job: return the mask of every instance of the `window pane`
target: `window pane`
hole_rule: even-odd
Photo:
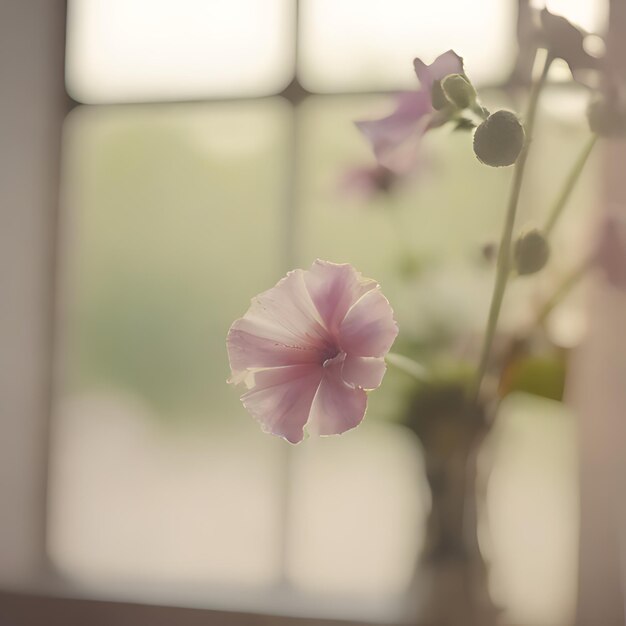
[[[369,611],[392,607],[399,614],[415,568],[416,556],[421,548],[429,502],[428,488],[425,483],[418,442],[408,430],[385,422],[398,413],[392,402],[387,383],[393,384],[389,375],[376,400],[372,395],[366,420],[351,437],[311,440],[294,460],[295,491],[288,557],[288,571],[290,579],[299,589],[333,598],[359,598],[359,604],[367,602]]]
[[[72,97],[82,102],[152,101],[264,95],[279,92],[292,79],[294,59],[294,1],[288,0],[70,0],[68,10],[67,63],[67,87]]]
[[[313,91],[332,92],[410,88],[416,84],[411,61],[416,55],[429,63],[439,54],[452,47],[465,58],[467,72],[475,82],[494,82],[502,80],[510,69],[515,51],[515,7],[513,2],[504,0],[484,0],[479,7],[466,0],[441,0],[429,3],[412,0],[302,0],[300,11],[300,39],[299,76],[304,85]]]
[[[206,583],[256,586],[270,584],[281,577],[282,442],[262,434],[237,400],[237,393],[224,382],[229,376],[224,337],[231,322],[247,308],[250,296],[272,284],[283,271],[281,227],[290,114],[283,100],[257,102],[150,107],[80,108],[69,117],[65,133],[64,326],[59,343],[64,371],[53,422],[49,546],[53,561],[63,573],[87,586],[120,588],[132,596],[166,584],[172,593]]]
[[[573,623],[577,586],[579,507],[577,417],[573,410],[561,404],[519,394],[503,404],[492,438],[496,443],[493,448],[494,469],[489,480],[487,497],[489,534],[485,549],[489,551],[491,566],[490,578],[492,594],[500,606],[506,607],[507,624],[549,625]]]

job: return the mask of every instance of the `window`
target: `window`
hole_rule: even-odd
[[[65,121],[63,169],[61,376],[53,418],[48,541],[50,559],[67,580],[98,596],[265,611],[294,611],[325,616],[395,620],[409,586],[429,504],[418,443],[396,421],[406,380],[392,376],[372,399],[365,424],[348,437],[306,443],[295,451],[261,434],[224,382],[228,375],[224,339],[230,322],[245,311],[250,295],[269,287],[290,267],[308,265],[316,256],[349,261],[380,280],[401,319],[419,306],[425,313],[414,333],[416,342],[446,328],[481,327],[491,278],[478,263],[458,284],[449,280],[499,227],[498,201],[507,183],[507,172],[487,176],[463,147],[466,138],[459,134],[433,143],[430,168],[397,196],[396,224],[376,201],[367,206],[341,189],[341,172],[371,157],[351,121],[389,110],[389,95],[373,93],[412,87],[411,57],[433,58],[443,45],[461,50],[476,82],[497,86],[510,71],[515,13],[514,2],[489,1],[478,15],[466,2],[447,0],[428,6],[428,22],[421,2],[248,0],[172,2],[73,0],[69,3],[67,77],[69,93],[81,103]],[[496,467],[487,499],[495,593],[515,623],[549,624],[570,614],[574,598],[577,525],[575,429],[570,415],[546,402],[521,400],[511,402],[494,443]],[[554,163],[568,155],[582,132],[566,115],[553,113],[547,97],[541,121],[560,137]],[[422,276],[409,296],[396,271],[405,246],[413,245]],[[538,496],[551,504],[524,530],[514,514]],[[510,537],[523,529],[537,550],[531,563]],[[546,174],[538,171],[530,194],[542,198],[551,187]],[[590,175],[576,201],[581,212],[596,189]],[[536,481],[519,470],[531,466],[543,477],[541,494],[535,492]],[[574,2],[591,25],[603,17]],[[488,98],[506,105],[508,96],[492,88]],[[484,195],[466,194],[468,181]],[[571,246],[570,232],[558,245]]]

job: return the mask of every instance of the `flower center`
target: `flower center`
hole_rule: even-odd
[[[332,364],[343,361],[347,355],[338,348],[333,348],[326,351],[324,356],[323,365],[324,368],[330,367]]]

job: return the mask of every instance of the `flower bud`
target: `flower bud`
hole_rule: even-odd
[[[618,137],[626,135],[626,104],[618,98],[609,98],[605,96],[597,96],[590,101],[587,112],[590,129],[599,136],[606,137]]]
[[[462,109],[471,107],[476,102],[476,91],[469,81],[465,77],[460,74],[450,74],[443,79],[441,84],[444,94],[449,102],[457,108]]]
[[[549,256],[549,245],[547,240],[543,234],[537,229],[533,229],[521,235],[514,244],[514,249],[513,253],[515,266],[519,275],[527,275],[535,273],[541,270],[547,263]]]
[[[508,166],[515,163],[523,147],[525,139],[525,134],[523,126],[518,118],[514,113],[504,110],[499,110],[492,114],[483,122],[479,125],[475,132],[473,145],[476,156],[482,163],[494,167]]]
[[[434,80],[432,84],[431,91],[431,104],[435,110],[440,111],[448,107],[449,107],[449,102],[443,90],[442,85],[440,80]]]

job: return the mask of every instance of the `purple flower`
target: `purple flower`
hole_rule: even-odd
[[[447,122],[446,116],[439,115],[432,104],[434,89],[440,89],[439,82],[448,75],[463,72],[463,60],[457,54],[450,50],[435,59],[431,65],[426,65],[419,59],[414,59],[414,68],[420,83],[420,90],[413,92],[406,92],[399,94],[394,112],[389,116],[376,120],[357,121],[356,125],[369,141],[379,165],[401,174],[406,173],[414,166],[418,153],[419,142],[426,131]]]
[[[386,369],[384,358],[399,332],[391,307],[375,281],[364,278],[350,264],[338,264],[317,260],[307,272],[299,269],[290,272],[272,288],[254,298],[246,314],[232,324],[227,337],[227,345],[232,375],[228,382],[236,384],[244,381],[249,390],[240,398],[245,407],[260,423],[264,431],[280,436],[293,444],[303,440],[305,424],[320,435],[339,434],[357,426],[363,419],[367,403],[367,391],[377,388],[381,383]]]

